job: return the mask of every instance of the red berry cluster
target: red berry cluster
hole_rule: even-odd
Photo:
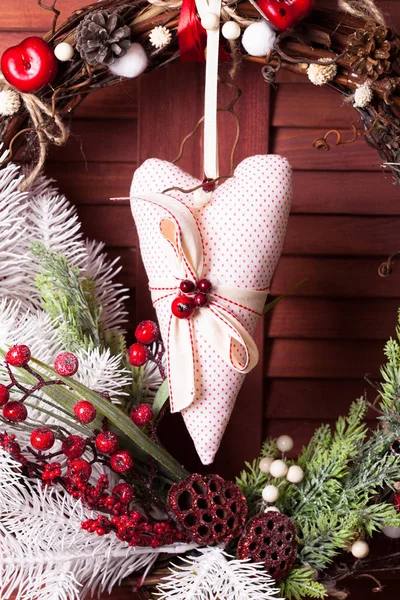
[[[180,287],[181,294],[174,299],[171,306],[171,310],[174,316],[180,319],[189,318],[197,308],[205,307],[208,302],[207,294],[211,289],[212,285],[210,281],[206,279],[202,279],[196,283],[190,280],[181,280]]]
[[[135,331],[135,335],[137,342],[128,349],[128,355],[130,364],[136,367],[142,367],[150,360],[157,363],[159,356],[159,350],[157,347],[153,353],[151,346],[157,342],[159,338],[159,329],[156,323],[149,320],[140,322]]]

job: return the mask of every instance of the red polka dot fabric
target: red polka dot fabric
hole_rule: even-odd
[[[291,168],[287,160],[277,155],[259,155],[244,159],[236,169],[234,175],[210,194],[210,201],[200,208],[193,206],[194,194],[173,190],[166,193],[191,209],[202,235],[204,247],[204,276],[212,282],[245,289],[268,289],[282,249],[292,196]],[[225,362],[213,349],[199,327],[194,313],[192,318],[195,337],[195,372],[196,400],[181,413],[203,464],[212,464],[231,414],[244,377]],[[171,163],[157,159],[149,159],[135,172],[131,189],[131,205],[138,233],[142,258],[149,280],[171,279],[170,266],[164,252],[160,221],[168,216],[165,209],[140,199],[140,195],[149,192],[162,192],[171,186],[187,190],[197,186],[200,182]],[[171,314],[171,296],[155,303],[162,337],[167,348],[168,326]],[[252,336],[258,319],[257,315],[237,306],[231,305],[232,312]]]

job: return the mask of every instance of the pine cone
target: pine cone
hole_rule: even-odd
[[[89,65],[94,65],[98,63],[109,65],[113,64],[116,58],[123,56],[131,45],[131,32],[128,26],[122,25],[121,20],[119,15],[115,13],[109,14],[105,11],[97,11],[97,12],[87,15],[80,24],[77,30],[76,37],[76,48],[82,58],[87,61]]]
[[[399,44],[396,38],[392,40],[390,31],[385,27],[372,22],[368,22],[364,29],[356,30],[349,38],[348,45],[346,51],[345,57],[349,62],[354,72],[367,78],[374,81],[384,74],[390,73],[392,68],[392,62],[399,53]]]

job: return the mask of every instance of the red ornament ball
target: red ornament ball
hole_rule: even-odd
[[[159,336],[159,329],[156,323],[150,320],[140,322],[135,331],[135,336],[138,342],[142,344],[149,345],[155,342]]]
[[[86,443],[84,439],[77,435],[69,435],[62,443],[62,451],[65,456],[70,459],[80,458],[84,452],[86,447]]]
[[[74,375],[78,371],[79,363],[78,359],[73,353],[67,352],[61,352],[56,358],[54,363],[54,367],[56,371],[60,376],[69,377]]]
[[[92,472],[92,468],[88,461],[81,458],[74,459],[70,459],[67,461],[68,469],[68,475],[73,482],[77,483],[81,483],[86,484],[90,478]]]
[[[52,82],[57,74],[58,66],[57,60],[52,49],[42,38],[36,36],[32,36],[22,40],[19,44],[9,48],[3,54],[1,60],[1,70],[7,82],[21,92],[28,93],[32,93],[36,92],[46,85]]]
[[[205,306],[207,304],[208,300],[206,294],[202,293],[199,293],[194,296],[194,302],[195,306],[200,308]]]
[[[260,514],[252,518],[246,525],[238,545],[237,555],[239,559],[252,559],[254,562],[263,563],[267,571],[275,581],[281,580],[289,571],[292,567],[296,558],[296,551],[297,549],[295,525],[291,519],[285,515],[274,511]]]
[[[247,507],[246,500],[238,486],[231,482],[226,481],[217,475],[205,475],[193,474],[183,481],[171,487],[168,497],[168,505],[173,517],[185,532],[189,539],[203,546],[215,543],[227,543],[240,535],[244,526],[247,514]]]
[[[212,286],[211,282],[207,279],[201,279],[197,284],[197,286],[200,292],[205,293],[209,292]]]
[[[133,487],[127,483],[121,482],[114,486],[112,493],[116,495],[122,504],[129,505],[133,499],[135,495]]]
[[[130,364],[136,367],[140,367],[144,365],[148,361],[149,355],[149,351],[147,347],[140,343],[134,343],[129,349],[129,360]]]
[[[194,282],[190,280],[182,280],[180,284],[180,289],[184,294],[188,294],[193,292],[195,290],[196,286]]]
[[[25,345],[16,345],[9,349],[5,358],[6,362],[10,365],[16,367],[22,367],[26,366],[29,362],[31,358],[31,353],[29,347]]]
[[[30,441],[33,448],[37,450],[45,451],[50,449],[54,444],[55,440],[55,436],[52,430],[46,427],[41,427],[33,430],[30,437]]]
[[[174,316],[180,319],[189,318],[193,313],[195,309],[194,300],[190,297],[181,295],[174,299],[171,306],[171,309]]]
[[[140,427],[145,426],[151,422],[153,418],[153,412],[151,407],[147,404],[140,404],[139,406],[131,410],[130,417],[134,424]]]
[[[4,418],[8,419],[12,421],[21,422],[25,421],[27,417],[27,409],[25,405],[21,402],[15,401],[10,401],[4,406],[2,411]]]
[[[8,401],[9,399],[9,390],[4,384],[0,384],[0,407],[4,406]]]
[[[119,441],[118,436],[114,433],[110,431],[104,431],[96,436],[95,443],[97,449],[100,453],[107,454],[111,454],[115,452],[118,448]]]
[[[132,468],[133,464],[133,459],[129,451],[123,450],[117,452],[111,456],[110,461],[110,465],[113,470],[118,473],[124,473],[128,471]]]
[[[94,406],[89,402],[84,400],[77,402],[74,406],[74,412],[77,419],[79,421],[83,424],[89,424],[95,419],[96,415],[96,410]]]

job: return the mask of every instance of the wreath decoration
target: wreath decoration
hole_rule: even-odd
[[[165,249],[165,265],[179,263],[179,283],[150,282],[154,303],[168,302],[168,329],[163,328],[164,308],[159,309],[159,323],[144,321],[136,326],[136,343],[127,348],[123,327],[125,290],[113,282],[118,267],[107,259],[102,244],[84,241],[74,207],[41,174],[48,143],[64,144],[69,134],[63,119],[91,92],[175,60],[205,60],[229,60],[233,77],[240,60],[258,61],[269,84],[278,69],[284,68],[307,75],[313,85],[328,85],[343,94],[359,113],[365,140],[376,148],[397,182],[400,171],[398,158],[400,38],[388,28],[375,3],[341,0],[337,11],[314,8],[311,0],[221,3],[220,13],[198,10],[192,1],[105,0],[83,8],[58,27],[56,4],[38,4],[54,13],[53,30],[43,38],[31,37],[5,52],[1,60],[0,122],[3,151],[0,170],[0,294],[0,548],[0,598],[15,593],[17,599],[76,599],[111,588],[132,573],[137,574],[137,589],[153,588],[161,599],[252,600],[347,597],[343,582],[350,577],[368,576],[382,589],[374,574],[384,566],[399,570],[398,553],[369,557],[369,539],[382,530],[390,537],[400,537],[400,403],[399,398],[400,334],[385,345],[386,360],[374,402],[359,397],[333,429],[322,425],[296,459],[288,458],[294,442],[287,434],[265,442],[259,457],[246,464],[234,483],[214,475],[189,474],[161,445],[156,434],[170,398],[172,408],[191,394],[180,396],[172,382],[172,357],[182,351],[178,341],[189,335],[192,346],[203,339],[190,318],[207,307],[213,313],[211,326],[202,315],[203,331],[218,327],[216,350],[242,378],[257,358],[246,311],[258,316],[277,302],[265,306],[266,287],[249,280],[245,288],[204,276],[206,259],[204,244],[214,224],[206,209],[218,205],[218,193],[235,194],[235,185],[248,186],[244,171],[254,175],[261,163],[289,182],[289,166],[279,157],[252,157],[237,168],[227,187],[208,163],[205,180],[200,182],[160,161],[141,166],[132,186],[133,207],[148,273],[154,274],[147,239],[154,209],[169,215],[155,223]],[[281,209],[269,218],[275,232],[285,233],[290,182],[275,195]],[[153,181],[156,169],[167,189],[143,192],[143,182]],[[186,415],[201,393],[181,376],[194,399],[180,408]],[[370,432],[364,419],[370,406],[378,413],[376,428]],[[328,134],[314,143],[317,149],[329,150]],[[279,239],[274,260],[264,267],[273,271],[279,252]],[[262,193],[278,182],[269,175]],[[176,186],[177,177],[189,184],[189,191]],[[193,379],[201,377],[193,356]],[[244,29],[242,44],[247,53],[242,56],[238,41]],[[181,198],[191,193],[191,209]],[[219,50],[220,20],[224,42]],[[226,329],[231,330],[226,357]],[[171,322],[177,333],[171,338]]]

